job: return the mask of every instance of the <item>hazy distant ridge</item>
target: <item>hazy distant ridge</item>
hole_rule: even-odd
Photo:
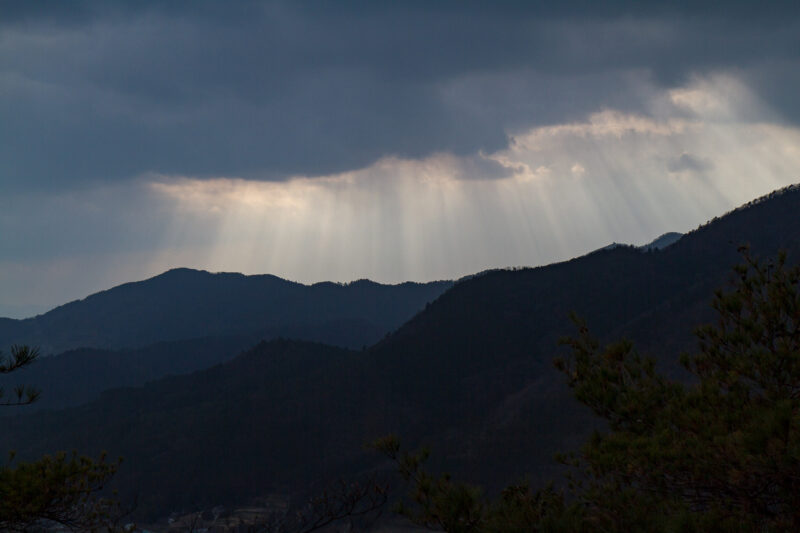
[[[58,307],[34,318],[20,320],[0,319],[0,348],[15,343],[39,345],[46,354],[82,347],[113,349],[141,347],[158,342],[213,336],[256,334],[272,335],[282,330],[293,331],[296,338],[316,338],[302,334],[305,329],[317,331],[345,324],[347,329],[362,328],[365,332],[360,344],[369,344],[385,333],[397,327],[452,285],[450,281],[388,285],[362,280],[347,284],[323,283],[308,285],[287,281],[272,275],[246,275],[231,273],[215,273],[182,268],[172,270],[147,280],[124,284]]]

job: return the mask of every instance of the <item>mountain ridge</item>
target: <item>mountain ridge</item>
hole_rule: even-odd
[[[323,283],[308,285],[285,280],[271,274],[247,275],[236,273],[216,273],[179,267],[145,280],[125,283],[59,306],[41,315],[26,319],[0,318],[0,348],[15,343],[37,345],[47,354],[83,347],[110,349],[138,348],[158,342],[221,335],[238,335],[290,327],[319,328],[342,320],[362,321],[368,329],[386,332],[397,326],[453,284],[449,281],[387,285],[360,279],[349,284]],[[377,339],[371,336],[362,338],[361,344],[368,344]]]

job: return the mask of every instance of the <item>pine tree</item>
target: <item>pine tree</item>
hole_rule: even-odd
[[[761,263],[744,250],[745,263],[735,268],[734,288],[716,293],[712,304],[718,315],[716,323],[697,328],[698,352],[681,356],[682,362],[695,379],[687,385],[669,380],[658,373],[654,360],[639,355],[628,341],[618,342],[601,349],[581,323],[578,337],[568,340],[573,355],[557,364],[567,375],[576,397],[608,422],[608,431],[596,433],[573,460],[582,480],[575,491],[587,514],[600,530],[800,531],[800,281],[800,267],[788,267],[784,253],[774,261]]]
[[[33,531],[57,524],[71,529],[90,530],[114,530],[113,517],[118,516],[118,504],[113,500],[99,497],[98,494],[117,469],[117,464],[107,462],[102,456],[97,460],[63,452],[45,456],[32,462],[16,461],[12,451],[7,464],[0,467],[0,531]],[[38,351],[25,346],[12,346],[9,358],[0,354],[0,373],[6,374],[20,370],[34,362],[38,356]],[[15,387],[13,397],[0,403],[4,406],[14,406],[32,403],[39,397],[39,391],[31,386]],[[6,398],[1,389],[0,398]]]

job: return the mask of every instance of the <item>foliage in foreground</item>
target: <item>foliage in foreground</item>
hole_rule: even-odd
[[[102,458],[98,461],[63,452],[52,456],[45,456],[35,462],[21,462],[13,466],[6,466],[0,469],[0,530],[29,531],[50,523],[81,530],[96,530],[107,529],[110,524],[110,517],[118,510],[115,501],[94,497],[115,470],[117,466],[105,462]]]
[[[413,487],[406,504],[398,509],[414,523],[451,532],[550,531],[800,531],[800,286],[800,266],[788,267],[784,253],[773,262],[759,262],[743,250],[745,263],[736,267],[733,288],[716,293],[712,305],[719,315],[715,324],[697,328],[698,352],[681,356],[681,362],[694,378],[690,384],[673,381],[660,374],[653,359],[640,355],[627,340],[601,347],[579,320],[577,336],[563,341],[572,349],[569,356],[555,361],[558,368],[566,375],[576,397],[607,422],[607,431],[595,433],[579,452],[562,460],[574,467],[565,491],[549,487],[536,491],[524,486],[510,486],[493,502],[482,497],[478,488],[427,473],[422,467],[427,453],[413,454],[402,452],[396,438],[389,437],[377,442],[375,447],[396,461],[401,474]]]
[[[432,475],[422,467],[428,456],[427,449],[413,454],[401,450],[399,440],[392,434],[373,443],[373,447],[394,461],[402,478],[412,486],[408,501],[399,503],[394,510],[416,524],[430,529],[458,533],[478,532],[497,533],[520,533],[544,530],[561,531],[577,531],[580,526],[579,518],[566,503],[563,494],[549,486],[542,490],[534,491],[527,485],[515,485],[507,487],[496,501],[489,501],[483,498],[479,487],[452,480],[448,474]]]
[[[111,518],[118,515],[118,504],[112,500],[96,497],[116,470],[118,465],[106,462],[104,456],[97,460],[72,454],[61,453],[51,456],[47,455],[33,462],[15,462],[13,452],[7,464],[0,467],[0,531],[35,531],[56,524],[67,528],[94,531],[115,529]],[[10,373],[26,367],[38,357],[38,351],[24,346],[13,346],[9,358],[0,356],[0,373]],[[39,397],[39,390],[22,386],[15,388],[13,398],[0,404],[5,406],[31,404]]]

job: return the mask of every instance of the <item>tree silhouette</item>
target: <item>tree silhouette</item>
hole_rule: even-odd
[[[11,349],[10,357],[5,355],[0,352],[0,374],[8,374],[23,368],[29,365],[37,358],[39,354],[38,350],[29,348],[28,346],[21,346],[13,345]],[[0,387],[0,406],[5,406],[24,405],[32,403],[38,399],[40,393],[37,389],[27,386],[19,386],[14,388],[14,397],[10,400],[5,400],[5,391]]]
[[[659,375],[654,360],[640,356],[629,342],[620,341],[601,350],[584,325],[579,323],[579,336],[566,342],[572,349],[572,356],[558,362],[578,399],[607,421],[609,431],[595,434],[571,461],[582,474],[578,495],[588,515],[597,523],[614,530],[649,528],[656,521],[667,529],[800,531],[800,287],[800,266],[788,267],[785,254],[763,264],[742,248],[745,262],[736,267],[733,289],[717,291],[712,304],[718,315],[716,323],[697,328],[698,353],[681,355],[682,363],[695,379],[688,386]]]
[[[15,453],[11,452],[7,464],[0,466],[0,531],[30,531],[56,524],[73,529],[89,530],[114,529],[113,517],[117,516],[118,506],[115,501],[98,497],[98,493],[116,470],[118,465],[106,462],[103,456],[96,460],[64,452],[45,456],[33,462],[14,461]],[[10,356],[0,355],[0,373],[5,374],[17,371],[31,364],[38,356],[38,350],[23,346],[12,346]],[[8,400],[1,389],[2,406],[15,406],[29,404],[37,400],[40,393],[37,389],[27,386],[17,386]]]

